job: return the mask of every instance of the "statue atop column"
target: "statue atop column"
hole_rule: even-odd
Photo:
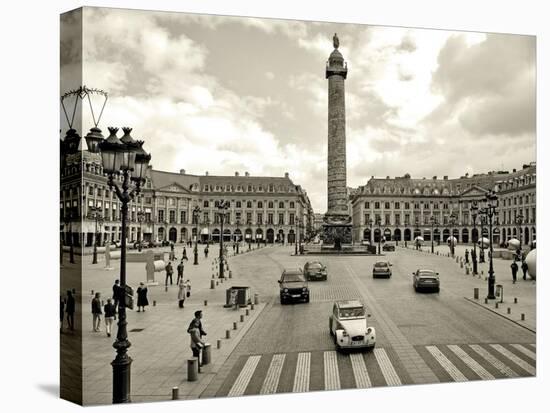
[[[333,45],[335,49],[338,49],[339,45],[339,39],[336,33],[335,33],[333,37]]]

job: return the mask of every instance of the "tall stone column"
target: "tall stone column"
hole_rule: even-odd
[[[347,65],[338,49],[339,45],[339,40],[336,33],[333,38],[334,51],[330,54],[326,67],[326,79],[328,79],[328,143],[327,196],[327,212],[324,218],[324,243],[332,244],[339,249],[342,244],[351,243],[352,239],[351,232],[351,217],[348,210],[346,163],[345,104],[345,80],[347,76]]]

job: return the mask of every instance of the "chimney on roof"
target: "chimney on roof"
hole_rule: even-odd
[[[444,181],[445,180],[448,180],[448,176],[444,175],[446,176],[443,176]]]
[[[180,169],[180,174],[184,175],[186,172],[186,170],[184,169]]]
[[[433,180],[437,180],[437,176],[433,176]]]
[[[386,179],[390,179],[390,176],[386,176]]]
[[[516,171],[515,167],[513,170],[513,173],[517,172]]]
[[[207,170],[205,173],[205,176],[208,176],[209,174],[209,173]]]
[[[284,175],[285,177],[286,178],[288,179],[289,177],[289,173],[287,172],[286,171]]]
[[[246,171],[245,174],[246,177],[249,177],[250,175],[248,171]]]
[[[237,171],[235,171],[235,176],[238,177],[239,176],[239,172]]]

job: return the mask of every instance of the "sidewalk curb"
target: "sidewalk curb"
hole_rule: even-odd
[[[227,355],[226,357],[215,362],[210,366],[206,367],[204,373],[202,373],[202,380],[200,380],[186,393],[182,394],[180,388],[180,393],[179,400],[192,399],[197,399],[201,398],[203,393],[207,390],[213,380],[219,375],[220,371],[226,362],[230,357],[244,336],[254,324],[257,319],[267,306],[267,303],[263,303],[261,308],[256,307],[251,317],[247,321],[246,325],[241,328],[236,336],[232,340],[231,344],[226,347]],[[188,381],[183,381],[179,384],[186,383]],[[222,381],[225,380],[225,375]]]
[[[505,315],[499,313],[487,307],[480,303],[479,303],[472,299],[465,297],[463,298],[470,302],[477,305],[482,308],[491,312],[515,324],[535,334],[536,334],[536,330],[531,329],[531,328],[520,323],[514,320],[513,320]]]

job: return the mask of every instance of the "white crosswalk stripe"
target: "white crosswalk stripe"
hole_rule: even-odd
[[[336,351],[325,351],[324,354],[324,372],[325,390],[336,390],[340,389],[340,381],[337,360],[337,356]]]
[[[294,380],[293,388],[293,392],[305,392],[309,391],[310,368],[311,354],[309,353],[299,353],[298,356],[296,370]]]
[[[357,388],[367,388],[372,387],[372,385],[365,363],[362,355],[354,353],[350,355],[350,358],[356,385]]]
[[[479,345],[470,345],[469,347],[482,357],[488,362],[492,365],[504,375],[511,378],[515,377],[519,377],[519,375],[509,367],[507,366],[482,347]]]
[[[277,354],[273,356],[273,357],[261,389],[259,394],[272,394],[276,392],[282,370],[284,363],[285,358],[285,354]]]
[[[255,356],[250,356],[244,366],[242,370],[229,392],[227,396],[242,396],[246,389],[261,357],[259,354]]]
[[[518,350],[519,351],[533,360],[536,360],[536,354],[522,345],[518,344],[512,344],[511,346]]]
[[[379,348],[374,350],[374,354],[379,365],[387,385],[392,386],[400,385],[402,384],[385,350]]]
[[[481,378],[486,380],[489,379],[494,379],[495,377],[482,366],[462,349],[457,345],[448,345],[447,347]]]
[[[427,346],[426,348],[451,377],[453,380],[458,382],[467,381],[467,379],[456,367],[436,346]]]
[[[491,344],[491,347],[509,359],[520,367],[524,370],[533,375],[537,374],[536,373],[536,369],[532,366],[499,344]]]

